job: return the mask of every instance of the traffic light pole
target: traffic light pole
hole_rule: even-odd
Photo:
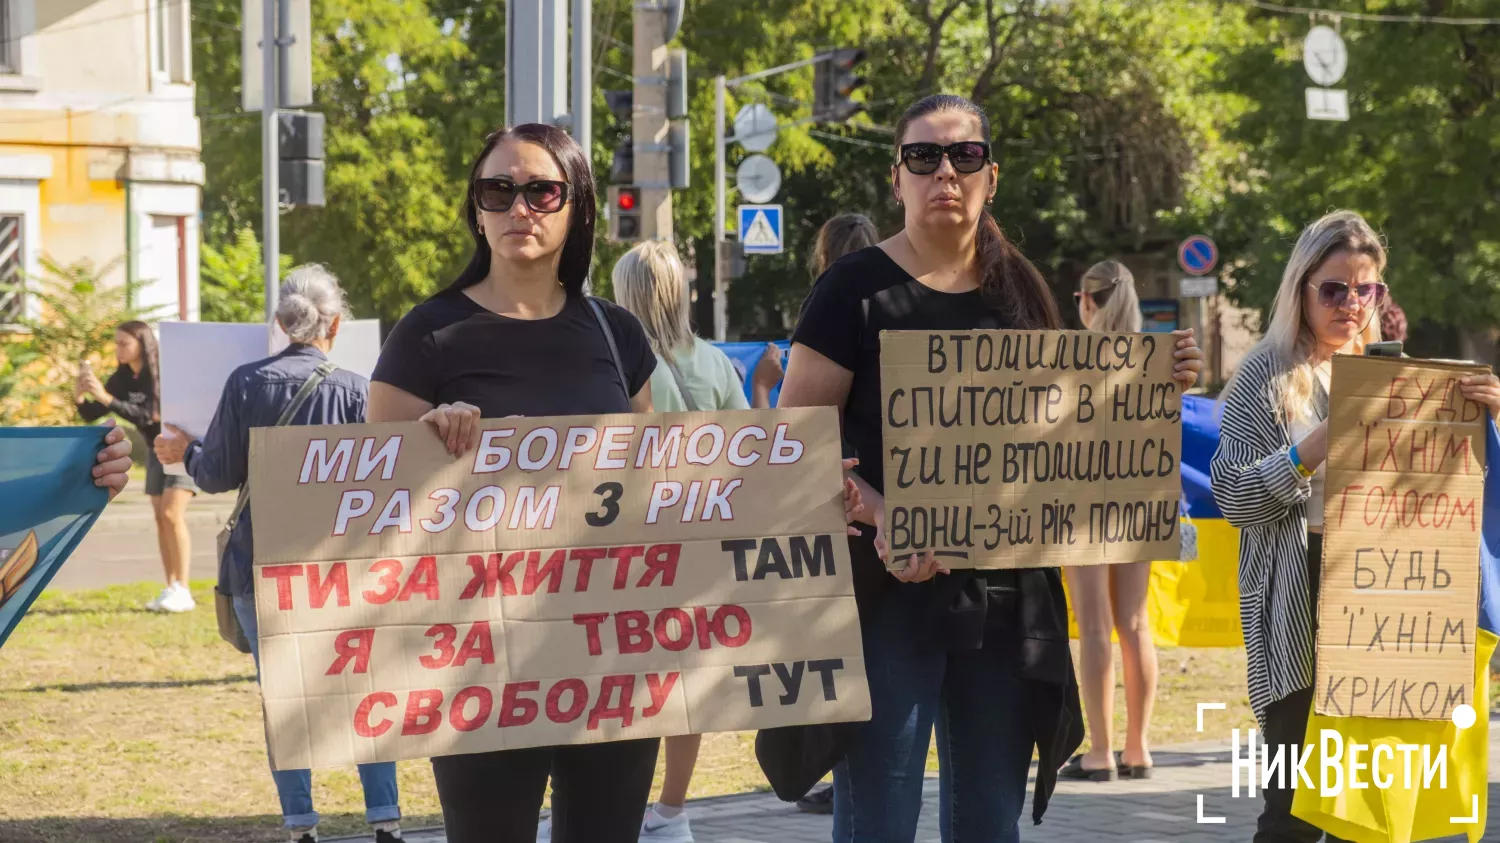
[[[279,282],[279,132],[278,118],[279,88],[277,79],[279,44],[278,18],[285,19],[287,15],[277,15],[278,0],[262,0],[263,17],[261,45],[263,84],[262,121],[263,209],[263,253],[266,319],[268,324],[274,322],[278,304]]]
[[[727,89],[742,84],[815,64],[828,58],[830,54],[820,54],[810,58],[731,79],[721,75],[715,79],[715,199],[714,226],[714,300],[713,305],[715,342],[727,341],[727,262],[725,228],[726,194],[726,147],[734,138],[726,137],[726,101]]]
[[[670,241],[673,237],[672,196],[670,176],[669,120],[667,110],[668,88],[667,5],[638,2],[634,4],[632,126],[634,183],[639,189],[641,216],[641,239]]]

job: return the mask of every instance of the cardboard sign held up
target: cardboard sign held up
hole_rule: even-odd
[[[1173,377],[1173,338],[1150,334],[1107,334],[1071,331],[886,332],[881,332],[886,528],[891,567],[903,567],[912,556],[930,549],[949,568],[1011,568],[1101,564],[1179,558],[1178,524],[1180,499],[1181,393]]]
[[[1474,671],[1487,415],[1484,407],[1462,397],[1457,384],[1464,376],[1489,373],[1486,367],[1417,360],[1335,356],[1332,367],[1322,570],[1318,599],[1315,710],[1320,714],[1398,719],[1448,720],[1455,705],[1474,703]]]
[[[251,478],[263,695],[273,763],[281,770],[528,747],[867,719],[870,711],[845,533],[837,417],[831,408],[791,410],[486,420],[477,451],[454,459],[426,424],[398,424],[260,429],[252,432]]]

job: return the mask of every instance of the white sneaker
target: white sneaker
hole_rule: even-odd
[[[195,610],[196,604],[188,588],[180,584],[173,584],[159,600],[157,610],[170,613],[181,613]]]
[[[654,803],[647,811],[643,820],[639,840],[645,843],[695,843],[686,811],[678,813],[675,817],[665,818],[658,814]]]
[[[550,815],[540,819],[536,839],[538,843],[550,843],[552,822]]]
[[[167,598],[172,591],[175,584],[169,584],[162,589],[161,593],[150,600],[145,604],[145,608],[149,611],[156,612],[162,611],[161,606],[162,601]]]

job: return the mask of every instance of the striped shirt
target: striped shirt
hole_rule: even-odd
[[[1224,403],[1219,443],[1211,464],[1211,485],[1215,500],[1229,523],[1241,530],[1238,580],[1242,623],[1247,653],[1247,679],[1251,706],[1263,726],[1268,705],[1313,684],[1314,626],[1308,573],[1306,505],[1311,495],[1311,483],[1300,475],[1288,454],[1292,444],[1288,426],[1279,411],[1275,377],[1279,367],[1272,351],[1258,348],[1244,360],[1233,390]],[[1326,395],[1320,389],[1316,399],[1326,404]]]

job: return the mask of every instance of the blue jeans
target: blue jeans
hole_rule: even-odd
[[[928,748],[936,724],[940,772],[940,832],[943,843],[1009,843],[1020,840],[1019,820],[1024,810],[1033,743],[1019,669],[1018,647],[989,630],[983,650],[949,652],[940,641],[930,608],[931,581],[920,584],[891,583],[884,588],[862,629],[864,655],[872,703],[872,720],[860,724],[844,762],[835,769],[833,843],[912,843],[916,836]]]
[[[366,819],[370,824],[401,819],[395,764],[391,762],[358,765],[366,806]],[[285,828],[304,828],[314,826],[320,821],[312,800],[310,770],[273,770],[272,774],[280,801]],[[233,598],[235,614],[250,644],[259,677],[257,622],[253,597],[248,595],[238,595]]]

